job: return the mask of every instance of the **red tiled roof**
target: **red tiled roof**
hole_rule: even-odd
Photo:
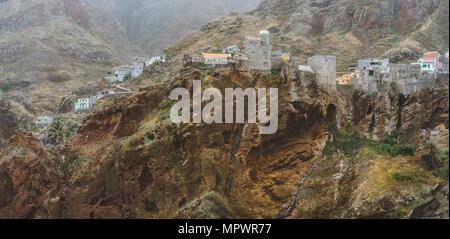
[[[261,38],[255,37],[247,37],[249,41],[250,40],[254,40],[258,41],[262,39]]]
[[[230,58],[231,56],[231,54],[214,53],[213,53],[203,53],[203,57],[206,58]]]
[[[425,60],[433,60],[439,57],[439,53],[437,52],[426,52],[428,53],[424,53],[422,59]]]

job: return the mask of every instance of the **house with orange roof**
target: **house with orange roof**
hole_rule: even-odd
[[[438,52],[427,52],[425,53],[424,53],[421,60],[420,59],[422,73],[423,72],[434,72],[439,64],[440,53]]]
[[[203,56],[205,64],[210,65],[224,65],[228,64],[228,59],[231,58],[231,54],[217,53],[202,53]]]

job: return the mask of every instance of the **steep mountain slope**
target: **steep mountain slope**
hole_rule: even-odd
[[[188,34],[198,29],[205,23],[215,18],[223,16],[233,12],[244,12],[255,9],[260,0],[154,0],[129,0],[125,1],[121,0],[108,1],[102,0],[84,0],[87,2],[92,2],[96,4],[112,11],[117,18],[127,31],[129,38],[148,54],[159,54],[171,44],[181,39]]]
[[[126,34],[124,30],[110,14],[100,9],[89,6],[77,0],[41,0],[21,1],[4,1],[0,3],[0,82],[3,94],[9,92],[10,99],[18,104],[26,107],[23,114],[32,117],[38,113],[44,113],[55,112],[61,97],[89,84],[93,79],[97,80],[106,67],[110,67],[119,63],[130,51]]]
[[[272,33],[271,40],[275,48],[290,52],[295,56],[299,56],[302,61],[306,61],[306,57],[316,54],[336,55],[338,71],[345,71],[348,65],[356,64],[357,60],[363,58],[388,56],[394,61],[416,61],[421,53],[425,51],[434,51],[447,52],[449,45],[448,34],[449,18],[448,1],[440,0],[392,0],[370,1],[346,0],[316,0],[312,1],[298,0],[266,0],[255,10],[245,14],[224,17],[213,21],[203,26],[201,30],[187,37],[173,46],[169,51],[172,55],[179,55],[183,52],[191,52],[196,49],[206,46],[214,47],[219,49],[231,44],[240,44],[246,34],[257,34],[259,29],[267,29]]]
[[[46,148],[30,134],[18,133],[0,152],[0,191],[5,197],[0,202],[0,218],[429,218],[448,218],[448,163],[449,93],[448,82],[431,90],[419,90],[405,97],[391,90],[384,95],[374,95],[344,87],[332,90],[317,84],[317,74],[296,71],[296,66],[284,65],[277,76],[254,72],[240,72],[233,68],[200,69],[184,68],[175,62],[182,54],[206,46],[220,48],[229,44],[239,43],[244,35],[266,28],[270,29],[276,45],[287,50],[295,50],[296,46],[306,51],[308,46],[320,46],[316,38],[329,39],[335,35],[335,45],[322,45],[318,51],[342,52],[344,59],[358,58],[358,54],[376,54],[369,52],[357,52],[365,46],[384,40],[390,34],[382,35],[384,24],[373,28],[350,23],[351,29],[340,39],[339,30],[327,29],[317,35],[292,33],[295,26],[301,31],[303,22],[294,21],[284,26],[293,15],[311,7],[312,11],[326,7],[339,7],[339,3],[356,5],[359,12],[374,5],[358,5],[361,1],[282,1],[267,1],[252,13],[228,16],[203,26],[202,30],[177,43],[167,51],[174,60],[157,66],[159,74],[166,73],[167,80],[161,82],[155,77],[143,80],[152,84],[124,100],[86,117],[73,141],[51,148]],[[272,135],[260,135],[259,130],[260,124],[173,124],[168,117],[173,102],[168,100],[171,90],[182,86],[192,92],[194,79],[202,80],[202,88],[215,87],[223,92],[225,88],[279,88],[279,131]],[[426,15],[431,25],[440,26],[449,22],[434,21],[448,10],[448,4],[446,9],[437,9]],[[401,3],[405,1],[381,1],[369,14],[378,14],[380,6]],[[436,146],[436,161],[430,164],[427,144]],[[448,46],[448,42],[435,40],[432,47]],[[384,54],[394,47],[381,45],[378,49]],[[26,178],[37,176],[32,185],[26,185]],[[431,136],[430,129],[439,128],[439,134]],[[336,47],[358,48],[351,52]],[[404,131],[406,135],[396,134],[393,128]],[[427,29],[436,34],[440,33],[433,27]],[[308,56],[311,52],[302,52],[300,56]],[[364,33],[370,38],[365,43]],[[348,40],[353,38],[357,45]]]

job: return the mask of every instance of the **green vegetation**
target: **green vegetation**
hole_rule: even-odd
[[[414,72],[410,73],[410,75],[411,78],[416,78],[416,80],[419,76],[419,72]]]
[[[358,149],[363,145],[363,141],[351,125],[346,125],[344,128],[340,129],[334,124],[329,124],[329,129],[331,133],[332,139],[330,136],[324,149],[324,154],[331,158],[333,154],[339,150],[347,156],[354,158],[356,156]]]
[[[366,138],[366,144],[371,148],[378,153],[388,153],[394,157],[399,155],[403,155],[408,156],[414,155],[415,150],[415,146],[412,145],[407,142],[406,137],[403,131],[399,130],[394,130],[390,132],[385,132],[383,139],[381,141],[377,141],[370,138]]]
[[[173,48],[169,48],[165,50],[164,51],[165,56],[166,54],[167,59],[170,59],[176,56],[176,52]]]
[[[62,121],[56,120],[58,121],[53,121],[53,122],[50,127],[49,131],[52,133],[51,136],[57,143],[66,142],[68,141],[69,135],[68,131],[63,124]]]
[[[159,116],[159,120],[162,121],[163,121],[169,118],[170,116],[170,108],[172,107],[173,103],[173,102],[168,100],[164,100],[163,103],[162,101],[158,107],[161,111],[160,115]]]
[[[369,97],[377,96],[378,94],[378,92],[376,91],[374,91],[368,94]]]
[[[165,81],[165,79],[164,75],[158,75],[155,79],[154,81],[157,83],[161,83],[161,82]]]
[[[391,176],[394,181],[401,182],[421,183],[426,183],[427,179],[423,176],[418,173],[411,172],[413,173],[407,172],[395,172],[391,174]]]
[[[439,156],[442,162],[441,167],[435,170],[433,173],[434,176],[439,177],[443,179],[448,180],[449,176],[449,150],[448,148],[442,152],[439,153]]]
[[[136,83],[140,83],[141,82],[147,78],[147,75],[144,73],[140,75],[136,78],[135,79]]]
[[[16,83],[9,81],[2,81],[4,82],[0,82],[0,94],[4,94],[13,89],[19,84],[17,83]]]
[[[54,83],[62,83],[68,81],[72,80],[70,76],[66,74],[56,73],[51,73],[48,78],[48,80]]]
[[[349,16],[353,16],[356,10],[356,8],[352,9],[351,11],[347,11],[346,14]]]
[[[270,73],[271,74],[267,75],[266,80],[267,83],[274,82],[278,82],[280,79],[281,72],[281,68],[272,68]]]
[[[353,158],[357,153],[359,148],[364,145],[368,147],[378,154],[383,154],[387,153],[394,157],[400,155],[409,156],[413,155],[416,149],[414,145],[408,143],[405,134],[400,130],[395,130],[385,133],[383,139],[377,141],[371,138],[367,138],[366,136],[360,136],[351,125],[346,125],[343,129],[338,129],[336,125],[332,124],[328,126],[331,134],[323,151],[324,155],[330,157],[339,150],[347,156]]]

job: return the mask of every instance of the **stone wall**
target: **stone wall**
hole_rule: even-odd
[[[336,57],[334,56],[313,56],[308,58],[308,64],[314,72],[316,72],[319,76],[318,83],[320,84],[327,85],[335,89],[336,89]]]
[[[245,53],[248,57],[249,61],[249,70],[253,70],[270,71],[272,67],[272,61],[271,63],[272,53],[272,49],[270,43],[270,36],[266,34],[261,34],[259,38],[246,37],[245,44]]]

